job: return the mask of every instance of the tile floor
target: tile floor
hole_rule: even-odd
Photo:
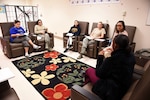
[[[11,71],[15,74],[15,77],[9,80],[11,87],[13,87],[16,91],[20,99],[21,100],[44,100],[44,99],[34,88],[26,79],[20,72],[13,64],[11,61],[23,58],[24,57],[13,58],[15,59],[9,59],[4,55],[2,51],[2,47],[0,45],[0,67],[2,68],[9,67]],[[54,50],[56,50],[64,54],[64,53],[63,52],[64,50],[63,45],[63,41],[60,39],[55,38],[54,41],[55,39],[55,45]],[[80,60],[80,61],[85,63],[91,66],[95,67],[96,63],[96,59],[94,59],[87,57],[85,57]],[[79,54],[77,52],[69,51],[64,55],[66,55],[72,57],[76,59],[77,58]],[[41,53],[43,52],[39,52],[35,53],[32,53],[31,56],[36,55]]]

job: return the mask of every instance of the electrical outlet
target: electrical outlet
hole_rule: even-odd
[[[122,15],[122,16],[126,16],[126,11],[124,11]]]
[[[107,19],[106,21],[107,25],[109,23]]]

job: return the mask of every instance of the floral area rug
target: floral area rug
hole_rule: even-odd
[[[56,51],[52,51],[54,52],[48,52],[34,56],[30,57],[29,59],[25,58],[20,60],[13,61],[13,63],[20,71],[26,78],[35,88],[46,100],[66,100],[70,97],[71,91],[71,87],[76,84],[82,86],[83,86],[84,82],[84,79],[82,75],[82,70],[86,70],[89,66],[70,57],[64,55]]]

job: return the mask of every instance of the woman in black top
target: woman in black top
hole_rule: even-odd
[[[86,81],[90,81],[93,85],[92,91],[104,100],[120,100],[127,91],[130,85],[132,80],[132,76],[135,63],[135,59],[134,56],[129,47],[129,40],[127,36],[122,34],[120,34],[115,37],[113,41],[113,45],[112,46],[114,51],[111,53],[111,57],[104,59],[104,51],[101,51],[98,56],[97,61],[96,69],[92,68],[87,69],[86,74]]]
[[[66,52],[73,47],[72,44],[72,38],[74,38],[74,36],[79,36],[81,32],[81,27],[80,29],[79,23],[76,19],[74,22],[74,24],[70,29],[68,33],[72,33],[72,36],[69,36],[69,38],[67,42],[67,46],[64,52]]]

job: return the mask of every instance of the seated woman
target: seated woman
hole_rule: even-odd
[[[115,27],[115,30],[111,41],[113,41],[114,37],[120,34],[124,34],[124,35],[128,36],[128,34],[125,28],[125,22],[123,21],[118,21]],[[102,50],[108,53],[108,57],[110,55],[113,50],[112,47],[113,42],[111,42],[110,46],[107,47]]]
[[[97,28],[94,28],[89,37],[85,37],[83,40],[83,43],[80,54],[77,59],[79,59],[83,58],[83,54],[86,54],[86,50],[88,46],[89,45],[93,43],[94,43],[94,39],[97,39],[104,38],[104,36],[106,33],[104,27],[103,29],[103,24],[104,23],[100,22],[97,24]]]
[[[48,31],[46,27],[44,26],[43,25],[42,20],[38,19],[34,28],[34,33],[42,38],[44,38],[45,42],[45,49],[49,51],[53,51],[53,50],[50,44],[50,37],[48,33],[46,32]]]
[[[34,49],[38,49],[41,48],[41,47],[34,44],[29,37],[25,35],[25,31],[20,25],[20,21],[16,20],[15,19],[14,25],[15,26],[10,29],[10,34],[11,38],[10,36],[10,42],[15,43],[22,43],[24,47],[25,51],[25,56],[28,57],[29,57],[29,52],[28,54],[30,43],[32,45]]]
[[[71,37],[70,35],[68,41],[67,42],[67,46],[64,52],[66,52],[73,47],[72,44],[72,38],[75,36],[79,36],[81,32],[81,27],[80,29],[79,23],[76,19],[74,22],[74,24],[70,29],[68,33],[72,33]]]
[[[113,42],[112,46],[114,51],[111,53],[111,57],[104,59],[104,51],[101,51],[98,56],[97,61],[96,69],[92,68],[88,68],[86,71],[86,83],[90,81],[93,85],[92,91],[104,100],[120,100],[127,91],[129,87],[132,80],[132,76],[135,63],[135,59],[133,54],[129,46],[129,40],[127,36],[122,34],[119,34],[121,35],[117,35],[113,40]]]

